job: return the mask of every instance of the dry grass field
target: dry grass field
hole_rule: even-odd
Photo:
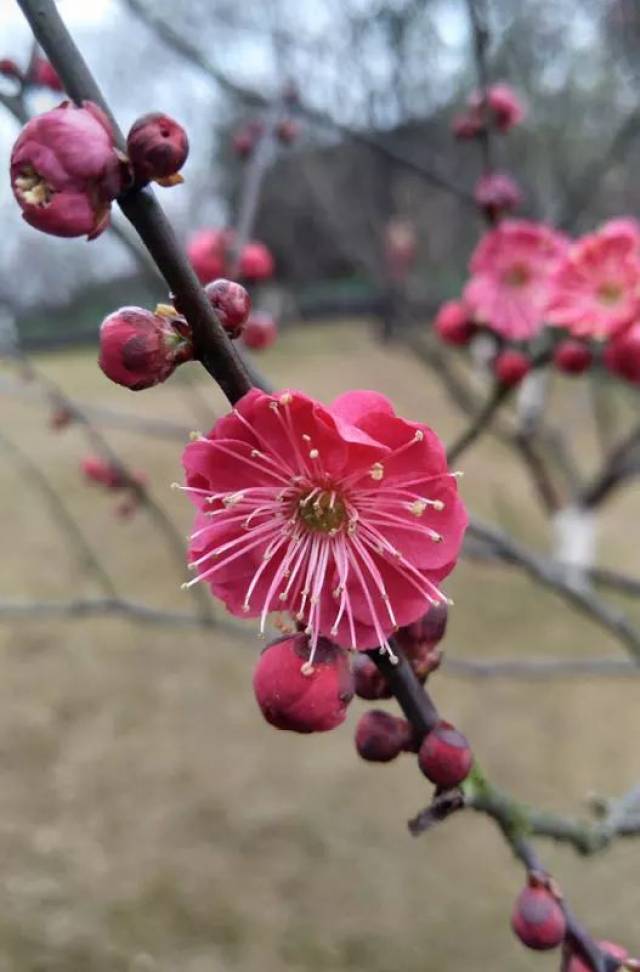
[[[408,835],[405,822],[429,796],[409,757],[385,768],[364,764],[355,757],[351,731],[364,703],[354,702],[346,727],[311,738],[279,733],[261,722],[249,685],[257,644],[251,625],[240,636],[169,630],[106,619],[85,622],[0,624],[0,972],[459,972],[463,969],[552,972],[559,957],[527,953],[513,940],[507,921],[522,874],[488,819],[465,814],[417,841]],[[558,682],[463,681],[443,672],[432,684],[440,706],[472,739],[477,755],[498,783],[541,805],[582,814],[588,792],[616,793],[640,778],[640,679],[563,679]],[[2,430],[30,453],[57,484],[124,594],[163,607],[187,608],[189,599],[178,587],[184,578],[143,513],[126,522],[113,518],[113,497],[83,484],[77,468],[85,450],[79,429],[50,433],[43,410],[2,396]],[[621,652],[607,635],[513,572],[463,562],[446,586],[455,601],[446,648],[451,655],[473,657]],[[376,347],[362,325],[335,324],[294,330],[260,360],[275,382],[301,388],[327,400],[348,387],[373,387],[392,396],[401,412],[430,422],[447,439],[461,428],[431,378],[401,350]],[[97,592],[57,528],[41,495],[3,454],[0,467],[1,597],[60,598]],[[622,842],[601,856],[580,861],[568,847],[542,846],[545,859],[595,934],[618,939],[640,953],[640,840]],[[535,544],[546,544],[546,526],[533,510],[528,484],[503,447],[488,439],[465,457],[463,491],[469,506]],[[137,396],[108,384],[87,352],[41,357],[40,366],[79,399],[204,427],[210,416],[193,417],[176,381]],[[154,494],[186,534],[191,513],[185,498],[167,487],[179,475],[180,444],[115,431],[108,436],[126,458],[149,474]],[[606,563],[639,573],[640,494],[637,486],[626,489],[602,516],[600,540]],[[557,398],[570,428],[586,440],[583,391],[567,383]],[[204,410],[220,413],[225,403],[203,380]]]

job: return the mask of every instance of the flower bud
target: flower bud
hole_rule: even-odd
[[[59,406],[52,411],[49,420],[49,424],[50,428],[57,431],[66,427],[74,421],[75,417],[73,412],[64,406]]]
[[[634,384],[640,384],[640,322],[632,325],[619,335],[613,337],[605,347],[602,356],[605,367],[614,374]]]
[[[485,93],[478,91],[473,94],[469,103],[471,109],[481,112],[486,110],[490,121],[500,133],[504,134],[523,120],[525,114],[523,105],[519,97],[511,87],[503,83],[499,83],[490,86]]]
[[[454,136],[460,140],[472,140],[478,137],[485,129],[485,125],[482,118],[478,112],[474,110],[461,113],[455,116],[451,124],[451,129]]]
[[[10,171],[12,188],[25,220],[37,229],[56,236],[73,237],[85,235],[91,240],[99,235],[109,223],[110,203],[122,190],[128,178],[128,171],[115,148],[111,125],[101,109],[87,101],[80,108],[70,102],[65,102],[59,107],[33,118],[25,125],[12,150]]]
[[[525,354],[519,351],[512,349],[508,349],[498,354],[494,360],[494,372],[498,381],[507,386],[512,387],[520,383],[530,370],[531,366],[530,358]]]
[[[130,483],[124,472],[115,465],[110,463],[99,457],[90,455],[83,459],[81,465],[82,470],[87,480],[103,486],[111,490],[116,490],[128,487]]]
[[[408,220],[400,218],[393,218],[386,224],[384,234],[384,258],[387,271],[392,279],[401,283],[408,275],[415,260],[417,249],[416,233],[412,223]]]
[[[248,158],[253,151],[255,142],[253,135],[247,128],[243,128],[234,133],[232,137],[231,143],[233,151],[239,158],[244,159]]]
[[[263,350],[275,343],[278,333],[278,328],[275,319],[269,314],[265,312],[255,312],[249,318],[242,332],[242,340],[247,347],[253,350]]]
[[[29,79],[33,84],[50,88],[51,90],[60,92],[64,91],[64,86],[56,71],[47,59],[41,57],[36,57],[31,66],[29,75]]]
[[[489,219],[494,220],[516,208],[522,201],[522,193],[516,181],[509,174],[496,172],[484,175],[477,182],[474,189],[474,199],[479,208],[484,211]]]
[[[262,243],[258,241],[251,241],[244,246],[240,255],[238,271],[240,277],[255,281],[269,279],[274,273],[274,260],[268,248]]]
[[[179,364],[192,358],[193,351],[186,324],[137,307],[124,307],[105,318],[100,329],[100,348],[99,365],[106,376],[116,383],[134,390],[142,390],[165,381]]]
[[[301,633],[274,641],[261,653],[254,672],[253,685],[258,704],[267,722],[279,729],[286,729],[301,733],[325,731],[335,728],[345,720],[347,707],[353,696],[353,683],[347,652],[320,637],[311,666],[309,662],[310,652],[308,636]]]
[[[370,701],[391,698],[392,694],[389,684],[376,665],[366,652],[356,652],[352,664],[355,692],[358,697]]]
[[[356,729],[355,738],[356,747],[359,754],[364,760],[375,762],[388,762],[394,759],[411,744],[413,733],[410,725],[407,721],[380,710],[372,710],[363,714],[359,721]]]
[[[0,61],[0,75],[17,80],[22,80],[22,73],[16,62],[9,58],[2,58]]]
[[[299,124],[294,119],[283,119],[278,124],[276,128],[276,135],[280,142],[283,144],[289,145],[295,141],[299,134],[300,128]]]
[[[426,735],[420,747],[418,758],[420,768],[426,777],[439,788],[447,789],[458,785],[467,777],[473,762],[473,757],[467,738],[447,722],[440,722],[433,730]]]
[[[156,181],[163,185],[172,185],[183,181],[177,174],[188,158],[189,144],[186,132],[176,121],[163,113],[149,113],[139,118],[132,126],[127,137],[127,153],[132,166],[135,180],[138,185]]]
[[[425,681],[428,675],[439,667],[442,657],[442,650],[438,644],[445,634],[448,615],[448,607],[444,602],[430,607],[428,612],[419,620],[409,625],[400,627],[395,636],[398,644],[405,654],[415,673],[421,682]]]
[[[440,339],[446,343],[458,346],[463,346],[469,343],[477,329],[464,302],[451,300],[443,304],[440,308],[434,322],[434,328]]]
[[[530,882],[521,892],[516,901],[512,915],[511,923],[513,931],[524,945],[535,950],[546,950],[555,948],[563,942],[566,932],[566,919],[561,906],[548,888],[541,884]]]
[[[218,320],[231,338],[239,337],[249,317],[251,309],[251,299],[246,289],[238,283],[221,278],[208,283],[204,289],[216,313]]]
[[[200,281],[204,284],[224,275],[227,250],[231,242],[232,234],[229,230],[203,229],[193,235],[187,245],[187,254]]]
[[[128,495],[115,505],[114,511],[116,516],[121,519],[126,520],[130,519],[137,511],[140,507],[140,503],[138,497],[134,495]]]
[[[593,361],[593,355],[589,347],[582,342],[576,340],[568,339],[559,343],[555,349],[553,355],[553,361],[556,367],[565,374],[572,375],[576,375],[584,373],[591,365]]]
[[[603,940],[601,940],[596,943],[602,951],[613,959],[618,959],[622,964],[629,956],[628,951],[618,944]],[[573,954],[569,958],[565,966],[563,966],[563,972],[591,972],[591,967],[579,955]]]

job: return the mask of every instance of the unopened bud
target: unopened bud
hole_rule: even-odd
[[[242,333],[242,339],[245,345],[252,350],[263,350],[274,344],[277,339],[278,333],[278,327],[274,318],[266,312],[254,312],[246,323]]]
[[[353,682],[347,653],[324,638],[320,638],[311,665],[309,639],[305,634],[297,634],[274,641],[261,653],[254,672],[253,685],[256,698],[266,721],[277,728],[303,733],[325,731],[335,728],[345,720],[347,707],[353,696]]]
[[[251,299],[246,289],[238,283],[222,278],[208,283],[205,287],[205,291],[216,313],[218,320],[222,326],[232,338],[237,338],[241,333],[249,317],[251,309]]]
[[[447,789],[459,785],[467,777],[473,762],[472,752],[465,736],[447,722],[440,722],[433,730],[426,735],[420,747],[418,758],[420,768],[426,777],[439,788]]]
[[[139,118],[132,126],[127,137],[127,153],[132,166],[135,180],[138,185],[153,181],[158,182],[163,185],[173,185],[183,180],[177,174],[186,161],[189,150],[189,144],[186,132],[176,121],[162,113],[149,113]]]
[[[406,720],[394,716],[382,710],[371,710],[361,717],[356,728],[355,739],[356,747],[359,754],[364,760],[375,762],[388,762],[394,759],[404,750],[410,746],[413,734],[410,724]]]
[[[192,358],[193,350],[186,326],[183,321],[179,330],[170,319],[137,307],[124,307],[105,318],[100,329],[100,348],[99,365],[106,376],[116,383],[134,390],[146,389],[166,380],[179,364]]]

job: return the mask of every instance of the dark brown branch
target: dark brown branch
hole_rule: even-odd
[[[169,290],[176,296],[192,330],[197,357],[233,404],[250,389],[251,383],[245,368],[218,320],[189,262],[152,190],[147,188],[126,193],[119,199],[120,207],[137,231],[166,281]],[[99,105],[112,118],[119,147],[124,148],[123,137],[98,86],[58,13],[53,0],[17,0],[37,39],[61,78],[70,97],[78,103],[89,100]]]
[[[55,525],[61,530],[71,546],[77,551],[83,568],[91,570],[104,592],[111,596],[115,596],[116,588],[112,580],[91,548],[82,531],[38,463],[31,459],[30,455],[24,451],[0,431],[0,447],[14,459],[22,469],[28,481],[32,481],[44,496],[50,508]]]
[[[568,577],[566,569],[561,563],[547,559],[535,552],[531,551],[502,531],[473,519],[468,527],[468,536],[478,539],[493,547],[497,555],[505,561],[521,568],[527,575],[563,598],[619,639],[626,647],[634,660],[640,662],[640,632],[633,626],[625,615],[593,592],[574,585]]]
[[[455,462],[476,440],[490,425],[493,418],[496,413],[513,392],[513,388],[497,382],[483,406],[478,412],[473,420],[447,450],[447,461],[449,465]]]
[[[168,22],[156,14],[147,5],[136,0],[126,0],[127,6],[166,44],[179,53],[224,89],[247,104],[266,108],[271,100],[259,91],[249,89],[232,81],[209,60],[200,50],[181,34]],[[367,146],[394,163],[407,169],[431,184],[453,195],[464,203],[475,207],[473,196],[436,169],[418,160],[406,157],[391,146],[372,135],[356,130],[338,122],[328,114],[297,100],[296,107],[298,112],[320,126],[332,129],[350,140]]]
[[[601,470],[592,481],[582,491],[579,498],[580,505],[590,509],[599,505],[630,476],[640,472],[640,466],[638,452],[640,445],[640,424],[638,424],[614,447],[604,462]]]
[[[488,117],[489,111],[487,101],[487,93],[489,86],[489,77],[486,58],[490,37],[486,17],[479,12],[479,0],[467,0],[467,8],[472,34],[473,48],[480,93],[483,100],[483,110],[485,114],[485,125],[478,138],[482,153],[484,173],[489,173],[493,168],[490,119]],[[494,221],[488,218],[490,223]]]

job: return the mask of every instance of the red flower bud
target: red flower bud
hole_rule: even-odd
[[[278,328],[275,319],[269,314],[265,312],[256,312],[251,315],[244,328],[242,334],[242,340],[247,347],[253,350],[263,350],[275,343],[278,333]]]
[[[208,283],[204,289],[215,311],[219,321],[231,338],[239,337],[249,317],[251,309],[251,299],[246,289],[240,284],[222,278]]]
[[[357,652],[354,657],[352,664],[355,692],[360,698],[370,701],[392,697],[392,693],[387,681],[370,657],[365,652]]]
[[[464,140],[471,140],[477,138],[479,134],[483,132],[485,128],[484,122],[478,111],[474,110],[465,112],[455,116],[451,124],[452,132],[457,139]]]
[[[40,57],[36,57],[33,62],[30,69],[29,80],[34,84],[49,88],[54,91],[64,91],[64,86],[56,71],[47,59]]]
[[[55,430],[60,430],[66,427],[73,422],[75,417],[72,411],[63,406],[61,406],[54,409],[51,414],[49,420],[49,427]]]
[[[553,358],[554,363],[559,370],[570,375],[576,375],[581,374],[589,369],[593,361],[593,354],[587,345],[577,340],[568,339],[563,341],[558,344],[554,351]]]
[[[513,89],[505,83],[499,83],[490,86],[485,93],[478,91],[473,94],[469,101],[470,110],[480,112],[487,111],[491,122],[499,132],[504,134],[523,120],[525,114],[523,104]]]
[[[634,384],[640,384],[640,323],[634,323],[622,333],[612,338],[603,350],[603,362],[607,369],[618,376]]]
[[[563,942],[566,932],[566,920],[561,906],[546,886],[530,883],[520,893],[515,904],[511,921],[513,931],[526,947],[536,950],[553,949]]]
[[[448,610],[445,602],[431,607],[427,613],[419,620],[407,626],[400,627],[395,636],[400,647],[404,652],[416,675],[423,682],[429,674],[439,667],[442,657],[442,650],[438,644],[445,634],[448,615]]]
[[[298,123],[292,119],[283,119],[278,124],[276,128],[276,134],[281,143],[288,145],[294,142],[299,135],[300,127]]]
[[[394,759],[404,750],[410,746],[413,734],[410,724],[405,720],[380,710],[371,710],[361,717],[356,728],[355,739],[356,747],[359,754],[364,760],[376,762],[388,762]]]
[[[174,178],[186,161],[189,150],[189,144],[186,132],[176,121],[163,113],[149,113],[139,118],[132,126],[127,137],[127,151],[133,170],[136,183],[143,184],[153,180],[169,185],[182,181],[180,177]]]
[[[409,220],[398,218],[392,218],[386,225],[384,235],[384,257],[387,270],[392,279],[402,282],[409,273],[415,260],[417,248],[416,231]]]
[[[191,342],[186,334],[186,324],[179,331],[168,318],[137,307],[124,307],[105,318],[100,329],[100,348],[99,365],[107,377],[119,384],[134,390],[143,390],[166,380],[178,364],[191,359],[193,352]]]
[[[519,351],[511,349],[508,349],[498,354],[494,361],[494,372],[498,380],[504,385],[511,387],[519,384],[530,370],[531,366],[530,358],[525,354]]]
[[[615,959],[619,959],[621,963],[629,957],[628,951],[618,944],[603,940],[601,940],[596,943],[604,953]],[[563,972],[591,972],[591,968],[579,955],[572,955],[566,964],[563,968]]]
[[[244,160],[252,153],[254,147],[255,141],[254,137],[248,129],[245,128],[238,131],[233,134],[231,143],[234,153]]]
[[[111,125],[101,109],[90,102],[84,102],[82,108],[65,101],[57,108],[33,118],[26,124],[13,148],[11,156],[11,181],[14,194],[26,221],[39,230],[56,236],[71,237],[86,235],[92,240],[108,226],[111,200],[121,192],[129,173],[115,149]]]
[[[439,310],[434,322],[434,328],[440,339],[446,343],[459,346],[463,346],[469,343],[477,329],[475,324],[471,318],[469,311],[463,302],[451,300],[443,304]]]
[[[418,758],[420,769],[429,780],[440,788],[450,788],[458,785],[467,777],[473,762],[473,756],[466,737],[447,722],[440,722],[433,730],[426,735],[420,747]]]
[[[522,193],[516,181],[509,174],[496,172],[482,176],[477,182],[474,189],[474,198],[478,206],[493,220],[517,207],[522,201]]]
[[[114,490],[125,488],[131,484],[125,474],[118,467],[96,456],[88,456],[82,460],[81,467],[85,477],[90,481],[102,485],[109,489]]]
[[[264,280],[269,278],[273,275],[274,269],[274,260],[269,250],[263,243],[256,241],[251,241],[245,245],[240,255],[238,271],[240,277],[250,280]]]
[[[114,510],[115,514],[118,518],[126,520],[131,518],[138,509],[140,505],[139,500],[135,495],[128,495],[116,505]]]
[[[0,61],[0,75],[18,80],[22,80],[22,72],[16,62],[8,58],[2,58]]]
[[[302,633],[274,641],[261,653],[254,672],[253,685],[256,699],[267,722],[280,729],[286,729],[302,733],[325,731],[335,728],[345,720],[347,707],[353,696],[353,683],[347,653],[324,638],[320,638],[312,665],[308,663],[310,653],[308,637]]]
[[[187,254],[200,281],[204,284],[224,275],[227,251],[232,239],[232,231],[215,229],[203,229],[193,235],[187,245]]]

